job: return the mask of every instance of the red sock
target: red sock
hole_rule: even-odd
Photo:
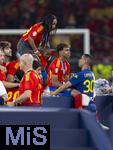
[[[82,96],[83,95],[79,94],[78,95],[74,97],[74,108],[78,109],[82,109]]]
[[[99,120],[99,114],[97,110],[96,111],[96,118],[98,122]],[[96,99],[94,97],[94,102],[96,106]]]

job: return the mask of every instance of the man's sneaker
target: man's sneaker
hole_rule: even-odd
[[[105,130],[109,130],[110,128],[106,126],[101,123],[99,123],[101,127]]]

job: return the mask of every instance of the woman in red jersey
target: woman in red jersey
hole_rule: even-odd
[[[42,21],[42,22],[37,23],[32,26],[23,34],[17,45],[17,56],[21,56],[23,54],[28,53],[33,54],[37,52],[40,46],[41,47],[43,48],[48,45],[49,41],[49,38],[50,32],[57,29],[57,20],[56,16],[55,16],[51,14],[50,14],[46,16],[45,17]]]

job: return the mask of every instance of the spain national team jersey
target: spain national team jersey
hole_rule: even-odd
[[[6,81],[6,77],[5,73],[1,70],[0,71],[0,81]]]
[[[24,93],[25,90],[31,90],[32,92],[30,99],[28,99],[20,105],[25,105],[25,106],[30,104],[34,104],[41,105],[41,96],[43,91],[42,82],[42,81],[38,75],[35,71],[31,70],[32,71],[27,72],[22,79],[20,83],[19,90],[19,96]]]
[[[18,61],[16,60],[9,62],[6,66],[7,70],[7,74],[14,75],[15,75],[20,66]]]
[[[42,38],[44,31],[44,30],[43,26],[39,23],[38,23],[34,25],[29,29],[28,28],[27,32],[22,35],[22,40],[28,43],[28,37],[31,36],[32,37],[34,41],[37,46],[38,47]]]
[[[48,70],[48,86],[52,86],[52,75],[57,75],[58,77],[58,81],[62,83],[65,82],[66,82],[67,79],[65,78],[70,75],[70,63],[69,65],[68,61],[61,61],[59,57],[57,58],[55,58],[51,63]]]
[[[86,69],[82,71],[75,74],[74,75],[69,81],[71,82],[73,88],[78,90],[79,91],[83,94],[85,94],[90,97],[93,97],[94,93],[94,82],[95,78],[93,73],[90,69]]]

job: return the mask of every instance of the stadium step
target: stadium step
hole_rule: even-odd
[[[44,108],[29,107],[13,108],[5,108],[6,109],[2,108],[0,110],[0,125],[50,125],[50,144],[54,149],[51,150],[112,150],[112,148],[109,140],[106,134],[105,133],[98,124],[94,115],[87,111],[83,110],[66,109]]]
[[[97,148],[91,147],[51,147],[51,150],[99,150]]]
[[[50,138],[51,144],[51,146],[68,147],[72,146],[73,147],[78,147],[91,146],[93,145],[92,142],[91,136],[89,139],[89,134],[88,130],[82,129],[54,129],[52,130],[51,131],[51,136],[50,134],[51,140]]]

